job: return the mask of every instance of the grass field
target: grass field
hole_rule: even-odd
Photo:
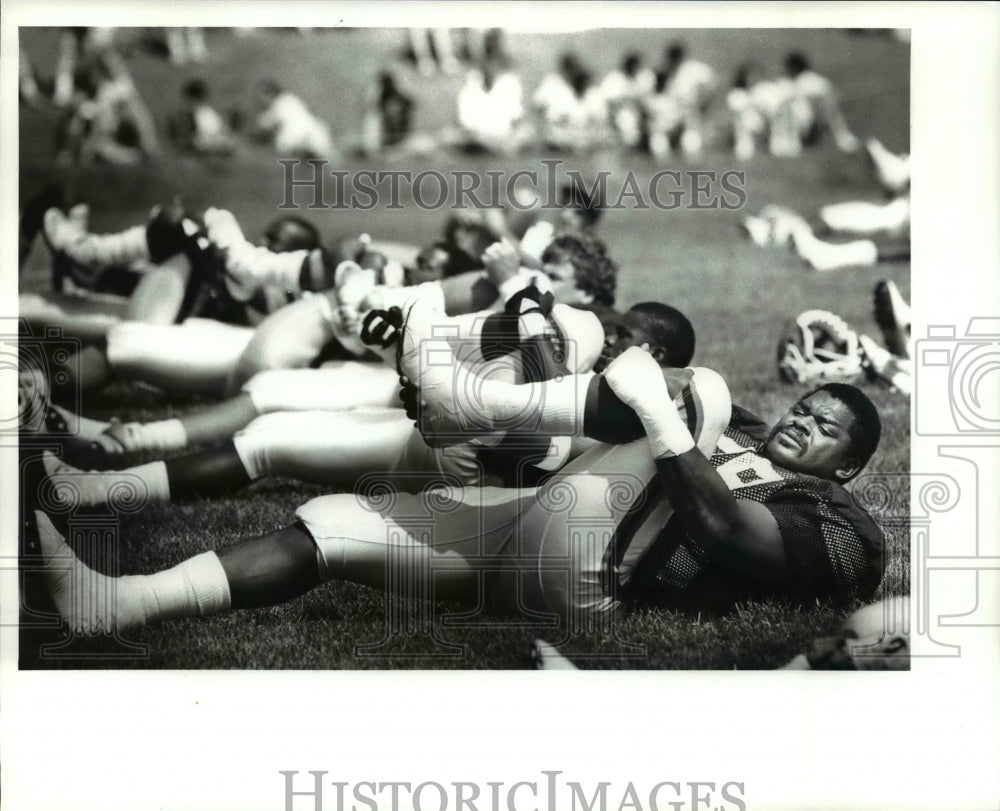
[[[890,278],[909,296],[908,263],[823,275],[811,273],[785,251],[759,249],[740,238],[736,225],[744,211],[682,210],[610,211],[601,231],[620,267],[619,305],[653,298],[675,303],[689,315],[698,334],[697,364],[717,368],[730,383],[734,400],[773,420],[799,392],[777,382],[772,351],[782,322],[805,309],[818,308],[836,311],[859,331],[877,332],[871,316],[871,291],[877,279]],[[75,640],[58,656],[39,656],[40,646],[63,639],[58,630],[23,630],[20,662],[26,667],[258,668],[520,668],[528,666],[527,645],[536,635],[559,642],[556,628],[508,625],[488,617],[462,619],[457,606],[406,607],[397,624],[381,594],[338,582],[279,607],[206,620],[173,622],[129,635],[145,651],[122,659],[123,645],[113,639]],[[613,31],[555,35],[510,35],[509,46],[528,92],[567,47],[578,49],[599,73],[613,66],[626,49],[638,49],[655,61],[669,38],[683,37],[694,55],[716,67],[724,78],[749,57],[771,69],[791,47],[800,48],[843,89],[846,118],[860,136],[876,135],[895,151],[909,149],[909,46],[887,39],[850,36],[840,31]],[[271,75],[296,92],[330,122],[341,143],[354,137],[362,95],[369,78],[398,51],[403,37],[398,31],[334,30],[303,36],[282,32],[261,32],[241,40],[219,31],[210,33],[211,62],[201,70],[175,67],[138,48],[128,63],[161,124],[174,105],[183,80],[199,73],[209,77],[218,107],[246,104],[255,81]],[[54,177],[70,181],[91,203],[93,230],[111,230],[141,221],[153,204],[179,194],[193,211],[215,204],[231,208],[248,234],[257,234],[276,214],[284,191],[276,158],[254,147],[223,163],[206,163],[168,153],[155,165],[132,169],[55,169],[50,160],[55,111],[21,109],[20,130],[22,196]],[[565,648],[583,667],[770,668],[785,662],[811,638],[834,629],[841,617],[826,606],[803,612],[779,604],[746,605],[722,619],[649,612],[623,619],[613,631],[569,640]],[[210,502],[155,506],[121,517],[121,573],[153,572],[199,552],[286,525],[297,506],[321,490],[276,479],[258,484],[239,495]],[[795,161],[759,157],[742,166],[721,151],[669,168],[746,171],[747,210],[774,202],[810,213],[823,203],[880,196],[863,161],[821,146]],[[444,214],[407,207],[401,211],[300,211],[330,237],[366,231],[379,238],[423,244],[439,233]],[[888,478],[896,494],[890,518],[908,515],[909,405],[901,396],[870,386],[885,423],[882,446],[865,477]],[[151,418],[180,414],[204,401],[194,397],[164,396],[128,384],[117,384],[85,404],[85,413],[94,417]],[[431,131],[449,122],[451,106],[440,103],[459,85],[456,77],[412,81],[418,100],[418,128]],[[392,164],[391,169],[539,170],[536,158],[498,159],[451,156]],[[886,520],[889,562],[882,592],[908,593],[908,536],[898,521]],[[644,156],[601,155],[566,163],[586,175],[608,168],[616,178],[631,170],[642,182],[658,169]],[[41,73],[53,70],[55,34],[39,28],[22,36]],[[23,290],[47,289],[48,260],[39,244],[21,280]],[[345,170],[367,168],[360,160],[346,159]]]

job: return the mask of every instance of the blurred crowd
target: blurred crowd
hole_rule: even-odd
[[[265,143],[284,156],[336,160],[345,152],[369,155],[388,153],[424,154],[443,149],[509,154],[532,150],[580,154],[607,149],[647,153],[660,162],[678,153],[695,158],[706,150],[730,150],[743,161],[761,152],[791,158],[828,137],[842,152],[857,152],[860,146],[843,113],[836,86],[812,67],[805,53],[792,52],[770,69],[751,61],[740,65],[729,79],[690,53],[684,41],[669,41],[657,60],[635,50],[622,55],[618,67],[601,76],[577,52],[567,50],[534,88],[527,88],[499,30],[411,29],[406,32],[401,59],[379,71],[362,100],[351,134],[335,145],[329,124],[292,90],[269,78],[256,83],[251,113],[236,109],[221,111],[213,105],[209,80],[198,76],[185,82],[165,133],[176,148],[193,154],[228,155],[238,148],[240,137]],[[133,83],[112,28],[72,28],[61,33],[55,75],[48,82],[39,76],[23,46],[20,53],[21,101],[34,107],[48,101],[67,112],[56,143],[60,163],[134,164],[156,156],[161,142],[149,109]],[[422,83],[437,73],[465,75],[449,104],[454,111],[452,123],[438,131],[420,132],[417,125]],[[162,52],[176,65],[201,64],[210,57],[201,29],[163,28]],[[236,29],[234,35],[249,36],[253,29]]]

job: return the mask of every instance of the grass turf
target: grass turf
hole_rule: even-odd
[[[742,166],[719,150],[692,164],[678,157],[667,169],[745,170],[746,210],[621,210],[608,212],[601,233],[622,269],[618,294],[621,307],[652,298],[673,302],[689,314],[699,338],[695,362],[717,369],[727,378],[736,401],[773,420],[799,392],[776,381],[773,350],[782,322],[807,308],[831,309],[860,331],[877,332],[871,316],[871,288],[879,278],[893,279],[908,297],[909,265],[902,263],[822,275],[809,273],[786,251],[759,249],[740,238],[736,225],[742,215],[772,202],[810,213],[823,203],[880,196],[863,160],[820,146],[794,162],[760,156]],[[129,634],[140,650],[111,639],[75,640],[55,651],[42,648],[67,640],[60,630],[24,627],[21,638],[22,667],[269,668],[519,668],[528,666],[527,643],[536,636],[560,643],[559,630],[546,626],[512,625],[482,615],[471,622],[459,606],[407,604],[392,610],[382,594],[335,582],[282,606],[206,620],[179,621]],[[615,31],[552,35],[511,34],[509,47],[529,93],[565,49],[576,48],[599,73],[612,67],[627,49],[639,49],[655,62],[669,38],[686,38],[692,54],[716,67],[724,78],[746,58],[775,67],[784,51],[799,47],[842,88],[847,119],[861,136],[878,135],[892,150],[908,149],[908,46],[884,39],[814,31]],[[353,137],[367,81],[400,49],[401,31],[319,31],[310,36],[270,31],[239,40],[223,32],[209,32],[211,63],[204,68],[176,68],[137,47],[128,64],[162,125],[184,80],[199,73],[210,78],[215,104],[224,108],[247,102],[255,80],[273,75],[330,121],[341,144]],[[201,161],[168,153],[156,164],[132,169],[55,168],[50,161],[56,111],[21,109],[21,195],[56,177],[71,184],[91,202],[93,230],[111,230],[142,221],[151,205],[180,193],[192,211],[218,204],[232,209],[248,234],[256,234],[275,216],[283,194],[282,173],[273,155],[251,146],[229,161]],[[742,606],[726,617],[693,617],[666,612],[645,612],[618,620],[612,629],[565,641],[564,649],[583,667],[770,668],[785,662],[811,638],[834,630],[842,616],[826,606],[805,610],[765,603]],[[119,572],[150,573],[196,553],[288,524],[296,507],[321,489],[276,479],[258,484],[237,496],[205,502],[149,507],[120,519]],[[880,514],[887,538],[887,572],[879,594],[908,593],[908,536],[903,518],[908,514],[909,405],[900,395],[868,387],[884,419],[882,447],[856,489],[886,480],[895,495],[891,513]],[[301,210],[329,237],[367,231],[377,237],[419,244],[439,234],[444,213],[409,207],[404,210]],[[198,407],[203,398],[154,395],[140,387],[118,384],[87,401],[84,412],[93,417],[156,418]],[[431,131],[448,122],[457,77],[411,80],[418,102],[417,127]],[[388,164],[393,169],[541,170],[537,156],[508,159],[448,155]],[[607,154],[565,161],[586,176],[607,168],[614,183],[632,170],[643,186],[658,168],[644,157]],[[41,73],[53,70],[55,34],[38,28],[22,34]],[[49,282],[46,250],[37,245],[21,280],[22,290],[44,290]],[[359,160],[346,158],[344,169],[370,168]]]

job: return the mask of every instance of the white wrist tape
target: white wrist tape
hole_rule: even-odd
[[[696,447],[694,439],[684,422],[676,411],[675,406],[671,403],[659,414],[655,416],[640,415],[646,432],[652,454],[654,459],[671,458],[687,452]]]

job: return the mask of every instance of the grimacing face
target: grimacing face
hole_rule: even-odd
[[[851,440],[849,432],[854,416],[847,406],[825,391],[819,391],[795,404],[775,425],[764,446],[763,455],[771,461],[789,470],[837,481],[845,481],[856,471],[860,463],[851,456]]]

